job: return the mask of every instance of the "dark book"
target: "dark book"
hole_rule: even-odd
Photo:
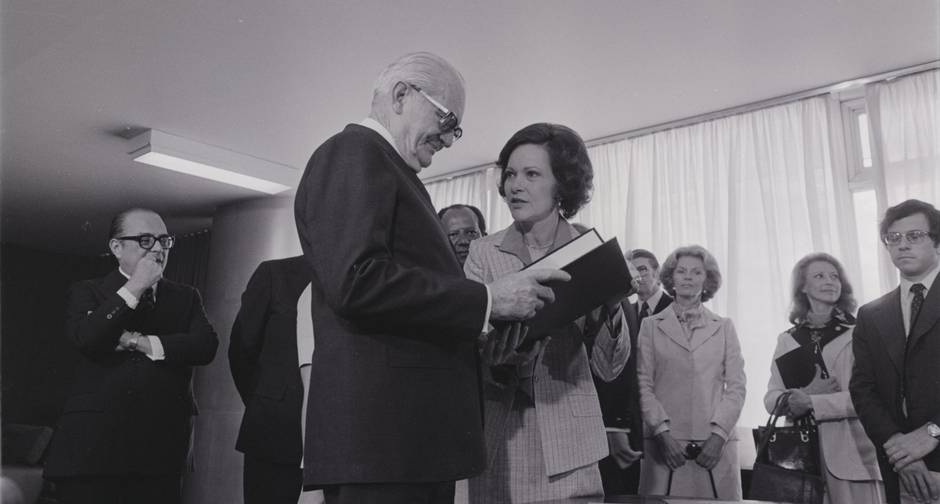
[[[780,374],[786,388],[801,388],[809,384],[813,379],[816,373],[816,364],[823,366],[823,377],[827,377],[827,371],[823,363],[815,354],[815,344],[805,344],[777,358],[775,361]]]
[[[574,321],[609,301],[626,296],[632,287],[630,274],[616,237],[604,243],[595,230],[591,229],[537,261],[530,264],[526,269],[548,268],[561,269],[572,275],[569,282],[551,282],[546,284],[553,289],[555,301],[545,306],[526,322],[528,329],[527,339],[536,340],[544,338],[552,330]]]

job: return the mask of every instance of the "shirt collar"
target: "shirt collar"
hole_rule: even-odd
[[[915,282],[908,280],[901,276],[900,283],[901,295],[906,296],[911,295],[910,289],[916,282],[925,286],[925,298],[926,296],[926,291],[929,291],[936,278],[940,272],[940,264],[938,264],[933,270],[926,274],[924,278],[919,281]]]
[[[651,314],[660,301],[663,294],[663,290],[661,286],[659,286],[656,292],[645,301]],[[641,299],[640,303],[641,307],[643,302]]]
[[[367,117],[360,122],[359,125],[371,129],[376,132],[391,145],[398,155],[404,159],[395,142],[391,134],[386,127],[371,117]]]

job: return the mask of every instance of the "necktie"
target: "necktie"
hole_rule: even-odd
[[[925,285],[918,283],[911,285],[910,291],[914,294],[911,302],[910,319],[910,331],[913,331],[915,323],[919,314],[921,308],[924,302],[924,291],[926,290]]]
[[[649,306],[647,302],[643,302],[639,313],[639,318],[641,321],[650,315]]]
[[[139,302],[139,306],[145,310],[148,310],[154,307],[155,303],[154,291],[152,287],[145,290],[141,297]]]

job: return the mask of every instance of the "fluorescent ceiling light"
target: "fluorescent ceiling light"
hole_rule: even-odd
[[[189,140],[157,130],[148,130],[128,140],[132,143],[131,155],[135,161],[211,180],[270,194],[277,194],[295,187],[299,177],[299,171],[291,167]]]

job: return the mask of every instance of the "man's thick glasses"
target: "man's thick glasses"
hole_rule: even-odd
[[[439,118],[439,128],[442,133],[446,133],[451,132],[456,140],[462,137],[462,129],[458,125],[458,120],[457,116],[425,92],[419,87],[409,83],[408,85],[414,89],[432,104],[438,110]]]
[[[135,236],[127,236],[117,237],[118,240],[127,240],[136,241],[140,247],[146,250],[151,250],[158,241],[164,249],[169,249],[173,247],[175,243],[175,236],[166,234],[158,236],[155,236],[151,234],[142,234]]]
[[[933,235],[927,231],[919,230],[913,230],[904,233],[896,232],[890,232],[882,235],[882,241],[887,245],[897,245],[901,243],[902,239],[906,240],[908,244],[913,245],[919,244],[925,241],[925,239]]]

